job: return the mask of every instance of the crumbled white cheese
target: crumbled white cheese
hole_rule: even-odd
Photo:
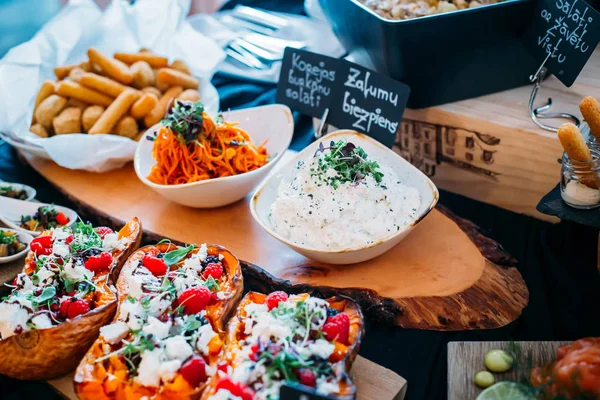
[[[222,254],[218,254],[218,259],[221,261],[226,257]]]
[[[317,386],[316,388],[318,393],[326,395],[336,393],[336,394],[340,392],[340,388],[338,383],[336,382],[328,382],[324,376],[323,378],[319,378],[317,381]]]
[[[305,347],[299,352],[305,359],[309,359],[313,355],[322,359],[327,360],[333,352],[335,348],[335,344],[331,343],[324,339],[317,339],[316,341],[307,343]]]
[[[172,302],[164,297],[157,296],[151,299],[149,303],[149,314],[155,316],[160,316],[168,309]]]
[[[229,298],[230,296],[223,291],[219,291],[218,293],[217,291],[217,297],[219,300],[223,300]]]
[[[36,288],[35,287],[35,286],[28,275],[24,273],[20,273],[17,277],[17,285],[22,286],[22,288],[20,291],[24,292],[26,291],[30,291]]]
[[[308,311],[308,315],[312,315],[311,324],[310,328],[313,330],[320,330],[326,321],[327,317],[327,309],[329,305],[325,300],[319,298],[313,297],[308,297],[305,301]]]
[[[182,362],[178,360],[171,360],[169,361],[163,361],[160,365],[158,373],[162,382],[165,383],[171,382],[175,378],[177,371],[181,368]]]
[[[137,301],[133,303],[127,300],[121,304],[119,314],[119,319],[125,321],[127,320],[128,325],[131,330],[140,330],[146,317],[146,313],[141,304]]]
[[[79,281],[88,280],[93,277],[93,272],[85,268],[82,263],[77,262],[74,266],[72,261],[70,259],[63,267],[64,275],[68,280],[75,281]]]
[[[53,325],[51,320],[48,316],[47,314],[40,314],[32,318],[31,322],[35,325],[37,329],[47,329],[52,327]]]
[[[128,285],[128,292],[132,297],[137,298],[142,297],[144,293],[142,287],[143,282],[144,284],[144,275],[139,275],[133,274],[126,277],[126,281]]]
[[[164,340],[165,350],[166,355],[170,360],[174,359],[182,361],[186,359],[194,353],[191,347],[183,336],[175,336]]]
[[[120,242],[117,234],[115,233],[109,233],[104,236],[104,238],[102,242],[102,246],[104,249],[111,250],[117,248],[120,244]]]
[[[56,241],[53,245],[52,250],[53,254],[54,254],[60,257],[65,257],[69,255],[70,254],[70,250],[69,246],[63,243],[57,242]]]
[[[179,295],[188,288],[199,285],[201,281],[197,274],[192,270],[184,270],[184,274],[180,274],[175,277],[172,282],[176,290],[178,295]]]
[[[169,335],[169,331],[171,327],[171,322],[169,321],[163,323],[156,318],[151,315],[148,319],[147,323],[142,329],[143,333],[152,334],[159,339],[164,339]]]
[[[52,229],[52,233],[53,239],[58,240],[64,240],[70,236],[70,233],[68,229],[69,228],[63,227],[59,228],[54,228]]]
[[[200,270],[202,269],[201,262],[200,258],[195,254],[189,258],[185,259],[182,265],[182,268],[186,270]]]
[[[133,380],[143,386],[154,387],[159,387],[160,381],[161,349],[155,349],[150,351],[144,350],[141,354],[141,361],[138,367],[138,374]]]
[[[122,321],[118,321],[100,328],[100,336],[102,336],[107,343],[112,344],[116,344],[127,337],[130,330],[128,324]]]
[[[29,316],[29,313],[18,304],[4,303],[0,303],[0,339],[5,339],[15,334],[14,331],[17,326],[21,326],[25,332],[30,329],[26,324]]]
[[[207,355],[209,354],[208,344],[216,335],[212,328],[210,324],[205,324],[198,329],[196,333],[197,337],[196,347],[202,354]]]
[[[48,278],[52,277],[56,274],[54,272],[44,267],[41,267],[36,274],[39,279],[40,284],[41,283],[45,282]]]
[[[207,244],[205,243],[201,244],[201,245],[197,254],[201,261],[205,261],[205,260],[208,255],[208,251]]]

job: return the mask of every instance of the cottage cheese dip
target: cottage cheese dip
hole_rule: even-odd
[[[320,146],[315,155],[298,163],[296,176],[289,182],[282,182],[278,188],[278,195],[271,207],[270,222],[275,232],[296,244],[318,250],[335,251],[367,246],[393,235],[414,221],[421,202],[419,192],[415,188],[404,185],[393,170],[370,159],[363,149],[345,141],[331,142],[329,147]]]

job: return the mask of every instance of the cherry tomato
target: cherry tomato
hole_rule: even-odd
[[[72,319],[80,315],[88,313],[90,310],[89,304],[85,300],[72,298],[63,301],[60,306],[59,312],[62,317]]]
[[[41,243],[32,241],[30,244],[30,248],[32,252],[38,256],[47,255],[45,256],[52,254],[52,248],[50,247],[43,247]]]
[[[46,235],[42,236],[39,236],[35,238],[30,242],[33,243],[38,243],[43,247],[45,248],[52,247],[52,236]]]
[[[69,244],[74,240],[74,236],[73,235],[69,235],[65,240],[66,245],[67,244]]]
[[[55,218],[59,225],[67,225],[69,222],[69,220],[64,213],[60,212],[56,215],[56,217]]]
[[[111,234],[115,232],[111,229],[107,227],[98,227],[97,229],[96,227],[96,232],[100,235],[103,240],[107,234]]]

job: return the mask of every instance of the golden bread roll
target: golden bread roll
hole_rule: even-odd
[[[148,113],[152,111],[158,102],[158,98],[155,94],[151,93],[144,93],[132,106],[130,112],[132,117],[136,119],[140,119],[147,115]]]
[[[190,75],[180,71],[170,68],[160,68],[157,74],[157,84],[172,86],[180,86],[185,89],[199,89],[199,81]]]
[[[59,95],[54,94],[49,96],[41,102],[35,112],[35,120],[47,129],[51,128],[52,124],[52,120],[65,108],[67,102],[66,98]]]
[[[83,111],[84,109],[88,107],[88,104],[80,100],[73,98],[69,98],[67,102],[66,108],[67,107],[75,107],[79,108]]]
[[[154,87],[146,87],[140,90],[144,93],[151,93],[155,95],[158,98],[162,97],[162,93],[158,88]]]
[[[133,139],[138,133],[138,126],[137,122],[133,117],[129,116],[125,116],[119,120],[115,128],[115,134]]]
[[[42,138],[46,138],[49,137],[49,133],[48,132],[41,124],[37,123],[30,127],[30,132],[31,132]]]
[[[88,48],[88,57],[92,63],[99,66],[106,75],[123,84],[128,85],[132,83],[133,79],[133,75],[128,66],[122,62],[113,58],[108,57],[96,49],[94,48]]]
[[[49,80],[44,81],[37,94],[34,105],[33,118],[35,123],[35,113],[41,102],[47,98],[54,93],[55,87],[54,82]]]
[[[83,131],[87,133],[89,130],[96,122],[105,111],[105,107],[98,105],[93,105],[86,108],[83,112],[82,117],[82,121]]]
[[[53,119],[53,125],[55,135],[66,134],[79,133],[82,131],[81,126],[81,109],[76,107],[70,107],[64,109],[58,116]]]
[[[191,72],[188,67],[186,63],[180,60],[176,60],[168,66],[171,68],[177,70],[186,74],[191,75]]]

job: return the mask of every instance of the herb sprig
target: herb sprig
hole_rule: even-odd
[[[204,135],[204,121],[203,117],[204,109],[204,105],[200,102],[180,101],[176,100],[168,112],[165,118],[161,121],[162,125],[172,130],[178,137],[183,144],[189,144],[197,140],[199,136]]]
[[[381,183],[384,174],[379,170],[380,166],[376,161],[369,160],[365,151],[360,147],[355,146],[352,142],[341,141],[331,141],[329,146],[325,147],[321,142],[314,156],[317,157],[321,152],[323,156],[318,158],[317,164],[316,168],[311,167],[311,177],[316,177],[320,181],[331,186],[335,189],[346,182],[357,183],[370,175],[374,178],[377,183]],[[326,173],[332,168],[337,174],[330,176]],[[324,152],[330,150],[328,154]]]

